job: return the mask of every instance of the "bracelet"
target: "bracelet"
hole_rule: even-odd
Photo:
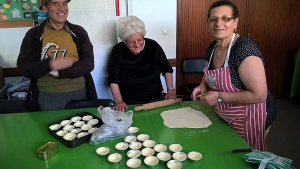
[[[176,91],[174,90],[176,89],[172,88],[167,87],[167,90],[171,90]]]

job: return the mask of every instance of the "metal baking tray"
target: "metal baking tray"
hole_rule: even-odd
[[[70,141],[69,140],[65,140],[62,136],[57,135],[56,132],[62,129],[64,127],[60,127],[60,128],[56,130],[52,130],[51,131],[50,126],[55,124],[59,124],[64,120],[69,120],[73,117],[78,116],[82,117],[88,115],[92,116],[94,120],[95,119],[97,119],[100,121],[96,124],[92,126],[95,127],[99,128],[103,123],[101,119],[101,118],[98,117],[88,112],[82,112],[65,118],[55,122],[48,124],[48,129],[49,133],[55,137],[58,140],[66,146],[70,148],[73,148],[78,146],[84,143],[89,142],[90,138],[92,134],[93,133],[89,133],[89,134],[84,136],[80,138],[76,138]],[[73,122],[69,124],[72,124],[73,126],[74,122]]]

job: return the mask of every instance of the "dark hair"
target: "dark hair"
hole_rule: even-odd
[[[234,3],[230,1],[226,0],[221,0],[214,2],[210,7],[208,13],[208,18],[210,17],[210,13],[212,9],[223,6],[227,6],[231,7],[233,13],[232,14],[234,18],[240,17],[239,16],[239,14],[238,9]]]

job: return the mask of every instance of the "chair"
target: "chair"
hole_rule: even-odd
[[[65,109],[72,109],[89,108],[97,107],[101,106],[106,107],[111,107],[115,105],[115,102],[113,100],[109,99],[97,99],[95,100],[75,100],[71,101],[66,105]]]
[[[183,75],[185,88],[190,94],[193,90],[193,89],[199,85],[199,83],[188,83],[187,80],[187,76],[193,74],[202,74],[205,67],[206,62],[206,58],[204,57],[195,57],[191,58],[185,58],[181,60],[181,72]]]

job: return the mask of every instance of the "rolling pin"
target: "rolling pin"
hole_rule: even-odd
[[[156,102],[144,104],[142,106],[138,106],[134,108],[134,111],[147,110],[157,108],[166,106],[171,105],[175,103],[181,102],[183,100],[180,98],[176,98],[178,99],[170,99]]]

